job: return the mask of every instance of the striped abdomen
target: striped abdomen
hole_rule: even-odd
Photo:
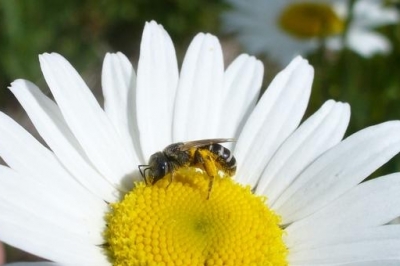
[[[205,146],[201,148],[203,149],[207,149],[212,153],[216,155],[218,163],[223,167],[225,172],[230,175],[234,175],[236,171],[236,160],[230,150],[217,143],[216,143]]]

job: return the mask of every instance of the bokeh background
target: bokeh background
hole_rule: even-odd
[[[41,74],[37,55],[44,52],[57,52],[65,56],[77,69],[102,103],[100,77],[102,61],[106,52],[120,51],[128,56],[136,68],[140,45],[141,35],[145,21],[154,20],[162,24],[171,36],[176,48],[178,61],[182,62],[187,46],[197,32],[209,32],[218,36],[222,44],[227,65],[235,57],[243,52],[254,54],[264,63],[265,71],[264,90],[277,72],[284,67],[267,45],[263,51],[254,52],[239,38],[246,36],[245,27],[235,29],[232,20],[237,21],[242,19],[240,12],[251,13],[251,8],[256,8],[261,14],[258,19],[269,16],[274,7],[274,2],[282,2],[280,11],[288,9],[291,4],[310,4],[314,1],[294,1],[254,0],[251,7],[241,4],[239,0],[122,0],[118,1],[92,0],[47,1],[43,0],[0,0],[0,110],[9,114],[32,132],[37,135],[25,114],[7,88],[12,81],[19,78],[31,80],[49,94],[48,89]],[[384,37],[392,47],[387,51],[375,53],[365,56],[345,46],[338,49],[329,49],[325,42],[330,36],[326,33],[299,39],[300,42],[316,40],[317,45],[301,54],[308,59],[315,68],[315,77],[308,115],[317,110],[325,100],[332,98],[336,100],[350,103],[352,112],[348,135],[365,127],[388,120],[400,119],[400,29],[398,20],[391,23],[372,23],[371,31]],[[355,18],[353,14],[357,2],[366,0],[321,1],[328,5],[339,1],[347,7],[347,13],[343,19],[343,29],[334,33],[344,41],[350,25]],[[23,261],[33,261],[38,259],[6,245],[6,262]],[[373,176],[400,171],[400,158],[396,157]],[[259,19],[256,33],[274,39],[274,33],[267,31],[272,25],[260,25]],[[398,13],[399,2],[372,0]],[[285,35],[285,29],[276,21],[275,29]],[[243,21],[251,26],[251,15]],[[326,19],[323,14],[317,14],[317,20]],[[225,20],[225,14],[230,14],[230,20]],[[306,16],[315,16],[315,11]],[[264,23],[275,23],[267,19]]]

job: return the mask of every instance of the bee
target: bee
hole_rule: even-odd
[[[207,139],[184,142],[174,143],[168,146],[162,151],[157,152],[150,156],[149,165],[139,165],[138,168],[146,183],[154,184],[168,174],[171,173],[171,183],[173,173],[177,168],[188,166],[198,166],[204,169],[207,174],[210,178],[208,193],[208,199],[211,192],[214,180],[220,170],[231,176],[235,174],[236,170],[236,160],[229,149],[226,148],[219,144],[220,143],[236,141],[233,139],[222,139]]]

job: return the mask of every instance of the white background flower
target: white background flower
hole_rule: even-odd
[[[279,17],[284,8],[289,4],[296,1],[287,1],[253,0],[246,1],[234,0],[226,1],[231,5],[231,9],[222,15],[223,30],[229,33],[235,33],[238,40],[243,46],[245,50],[253,54],[266,54],[272,59],[277,61],[283,65],[289,63],[292,58],[299,54],[305,54],[318,48],[318,43],[316,39],[300,40],[288,34],[281,29],[278,24]]]
[[[359,0],[355,2],[353,9],[352,20],[348,27],[347,37],[343,44],[339,38],[330,38],[327,43],[328,47],[334,50],[339,50],[343,48],[343,45],[364,57],[370,57],[378,53],[389,53],[392,48],[390,41],[383,35],[375,31],[376,28],[387,25],[395,24],[399,22],[399,14],[395,7],[384,6],[382,1],[374,0]],[[339,0],[332,3],[339,15],[345,19],[349,16],[348,1]]]
[[[173,142],[218,137],[237,137],[237,143],[233,149],[238,162],[237,182],[251,186],[257,194],[268,196],[268,205],[281,216],[287,232],[285,239],[289,252],[289,265],[394,265],[400,263],[400,225],[384,225],[400,215],[400,177],[397,173],[359,184],[364,179],[400,151],[400,121],[394,121],[367,128],[342,141],[351,113],[347,104],[329,100],[313,115],[300,125],[309,99],[314,72],[312,67],[303,58],[297,57],[275,78],[255,107],[256,100],[261,86],[263,67],[253,56],[241,55],[224,70],[221,47],[217,39],[209,34],[198,34],[191,43],[179,74],[173,44],[162,26],[152,22],[146,25],[143,36],[137,76],[127,58],[120,53],[107,55],[103,64],[102,84],[105,101],[103,110],[95,99],[87,86],[68,62],[58,54],[45,54],[40,56],[41,68],[56,102],[46,96],[32,83],[22,80],[15,81],[10,88],[24,108],[49,148],[41,144],[7,115],[0,113],[0,155],[9,166],[0,166],[0,240],[64,265],[110,265],[101,248],[107,202],[118,201],[121,191],[131,189],[132,180],[141,180],[136,165],[146,163],[150,154]]]
[[[347,20],[349,15],[348,4],[348,0],[338,0],[310,1],[297,0],[281,1],[255,0],[244,1],[236,0],[227,0],[231,8],[222,15],[223,30],[229,33],[234,33],[239,41],[247,51],[256,54],[264,54],[284,65],[288,63],[295,55],[306,55],[310,52],[318,49],[318,37],[303,39],[295,37],[284,30],[279,24],[279,18],[284,10],[291,5],[298,3],[323,3],[331,6],[343,21]],[[374,31],[375,28],[380,26],[397,23],[399,20],[397,10],[393,7],[383,7],[382,2],[375,0],[358,0],[355,4],[353,12],[353,18],[349,26],[345,46],[363,56],[368,57],[376,53],[382,53],[390,51],[391,46],[388,40],[381,34]],[[327,47],[333,50],[339,50],[343,48],[340,36],[333,35],[326,38],[327,42]]]

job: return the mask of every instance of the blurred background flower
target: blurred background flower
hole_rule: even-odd
[[[399,71],[400,67],[399,24],[399,1],[361,0],[288,0],[284,1],[262,0],[224,0],[228,7],[221,15],[221,29],[240,44],[243,50],[251,52],[264,59],[268,75],[270,70],[274,75],[276,66],[282,67],[295,55],[300,54],[308,58],[316,70],[316,81],[313,92],[310,111],[315,109],[317,103],[321,103],[323,99],[332,98],[349,102],[352,107],[352,118],[350,126],[350,131],[388,119],[398,119],[400,115],[400,78]]]
[[[251,0],[247,1],[235,0],[226,0],[232,6],[228,11],[222,14],[222,18],[223,30],[228,33],[234,33],[244,49],[256,54],[264,54],[284,66],[297,54],[305,55],[319,47],[319,43],[328,37],[337,35],[343,32],[345,22],[335,10],[332,1],[326,0],[315,0],[303,1],[299,0],[285,1],[263,0]]]
[[[38,54],[54,51],[64,55],[83,75],[89,86],[98,91],[97,98],[101,98],[100,77],[102,61],[106,52],[121,51],[136,63],[144,22],[154,19],[168,30],[174,40],[178,58],[182,59],[189,42],[198,31],[210,32],[219,36],[222,42],[226,64],[242,52],[254,54],[265,63],[265,84],[269,84],[271,78],[297,54],[307,58],[316,70],[313,92],[308,112],[312,113],[329,98],[351,103],[352,115],[347,135],[367,126],[391,119],[400,119],[400,55],[399,0],[253,0],[145,0],[97,1],[93,0],[49,1],[42,0],[32,1],[17,0],[9,1],[0,1],[0,51],[2,55],[0,61],[0,108],[33,131],[33,127],[7,89],[12,80],[19,78],[31,80],[42,88],[46,88],[38,63]],[[5,246],[8,262],[34,260],[35,258]],[[379,170],[375,176],[400,171],[400,160],[396,159]]]
[[[392,49],[390,42],[384,35],[373,30],[377,28],[398,23],[399,19],[398,11],[394,5],[386,5],[378,0],[360,0],[356,1],[346,0],[289,0],[285,1],[255,0],[242,1],[238,0],[225,0],[231,7],[222,14],[222,28],[224,32],[235,34],[237,39],[245,50],[257,54],[263,54],[285,66],[296,54],[306,55],[324,47],[337,51],[346,47],[365,57],[370,57],[377,53],[388,53]]]
[[[387,54],[393,49],[389,39],[379,32],[375,31],[375,29],[389,25],[397,24],[399,21],[399,15],[395,5],[385,5],[381,2],[376,0],[358,0],[353,4],[347,0],[342,0],[333,2],[334,9],[341,18],[345,21],[347,21],[347,31],[343,38],[338,37],[328,39],[327,44],[330,49],[337,50],[343,49],[344,46],[365,57],[372,57],[374,54],[379,53]]]

